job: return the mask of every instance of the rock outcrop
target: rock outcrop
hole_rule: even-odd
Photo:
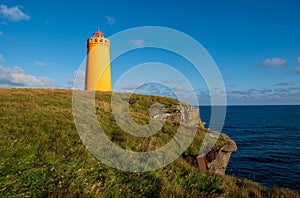
[[[169,120],[175,122],[182,122],[188,124],[196,124],[194,125],[200,124],[203,128],[205,123],[200,120],[199,117],[199,108],[183,103],[180,104],[182,105],[171,105],[173,106],[169,108],[165,108],[163,111],[153,115],[152,116],[153,119],[162,120]]]
[[[225,175],[226,168],[229,162],[231,154],[237,150],[236,143],[224,134],[220,135],[219,133],[208,130],[207,132],[210,138],[214,139],[214,138],[218,139],[219,138],[224,142],[225,142],[223,146],[216,150],[207,152],[207,154],[203,153],[198,155],[194,157],[187,156],[183,154],[182,157],[192,165],[198,167],[202,171],[207,171],[219,174]],[[191,124],[199,124],[203,129],[205,124],[199,117],[199,108],[191,106],[187,104],[182,104],[180,105],[175,105],[167,109],[162,112],[155,114],[151,117],[154,119],[161,120],[168,120],[176,122],[181,122]]]
[[[225,145],[220,148],[219,150],[215,151],[211,151],[206,154],[201,154],[197,156],[197,162],[199,169],[203,171],[207,171],[219,174],[225,175],[226,168],[229,162],[231,154],[237,150],[237,147],[234,141],[230,139],[228,139]]]

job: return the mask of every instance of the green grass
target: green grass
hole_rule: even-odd
[[[0,197],[300,197],[296,193],[287,189],[266,188],[248,180],[225,176],[216,175],[199,171],[199,169],[188,164],[184,159],[180,158],[163,168],[143,173],[134,173],[121,171],[110,167],[97,160],[85,147],[79,137],[73,120],[72,109],[72,90],[40,89],[0,89]],[[160,147],[170,140],[174,135],[178,126],[176,122],[167,121],[162,130],[153,136],[146,138],[140,138],[127,134],[118,127],[110,111],[110,93],[96,93],[96,109],[99,122],[110,139],[123,148],[136,151],[146,151],[155,149]],[[132,97],[137,103],[130,105],[130,112],[135,122],[142,124],[150,123],[148,108],[154,103],[160,103],[167,107],[178,104],[177,100],[156,96],[134,95]],[[199,150],[201,142],[207,130],[199,127],[194,141],[186,152],[186,155],[195,156]],[[227,135],[222,135],[221,140],[217,142],[213,149],[217,149],[224,144]]]

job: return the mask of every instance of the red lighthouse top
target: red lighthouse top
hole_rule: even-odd
[[[99,28],[97,31],[93,33],[93,37],[104,37],[104,35],[100,30]]]

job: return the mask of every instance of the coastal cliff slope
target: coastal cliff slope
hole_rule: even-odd
[[[135,122],[140,125],[148,124],[152,120],[165,120],[163,127],[154,135],[146,138],[133,136],[125,132],[117,125],[111,110],[111,93],[96,93],[95,104],[95,109],[99,123],[105,132],[108,138],[121,148],[138,152],[143,152],[157,149],[169,142],[177,132],[180,120],[190,127],[196,127],[195,138],[191,144],[182,155],[170,164],[163,168],[146,172],[127,172],[112,168],[98,160],[89,152],[83,143],[76,129],[72,109],[72,90],[48,89],[0,89],[0,160],[0,197],[99,197],[121,196],[126,197],[252,197],[300,197],[297,193],[287,189],[267,188],[249,180],[236,178],[224,175],[230,156],[237,148],[233,140],[221,133],[219,138],[208,153],[201,153],[201,144],[204,137],[208,134],[213,138],[217,133],[204,128],[204,124],[198,116],[197,108],[184,104],[180,106],[178,100],[164,97],[132,94],[129,99],[120,94],[116,93],[122,101],[129,104],[130,115]],[[159,110],[149,113],[149,108],[154,104],[162,104],[163,112]]]

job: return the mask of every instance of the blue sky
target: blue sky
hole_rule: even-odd
[[[299,10],[300,4],[298,0],[259,1],[255,0],[204,1],[199,0],[175,1],[142,0],[116,1],[66,1],[62,3],[56,0],[24,1],[5,0],[0,2],[0,87],[36,87],[71,88],[75,73],[86,55],[86,40],[100,26],[101,31],[108,37],[126,29],[143,26],[161,26],[176,29],[192,37],[205,47],[215,61],[223,77],[226,90],[228,104],[300,104],[300,14]],[[177,69],[183,68],[188,64],[167,52],[163,53],[157,50],[146,49],[126,54],[128,58],[122,57],[112,65],[113,84],[129,67],[148,61],[165,62],[171,65],[182,63]],[[209,96],[202,78],[194,75],[192,70],[184,70],[198,93],[204,103],[209,103]],[[180,90],[184,93],[185,88],[181,83],[171,79],[166,79],[171,87]],[[133,45],[144,45],[143,40],[138,38],[127,42]],[[157,86],[151,93],[159,95]],[[200,84],[194,83],[202,80]]]

